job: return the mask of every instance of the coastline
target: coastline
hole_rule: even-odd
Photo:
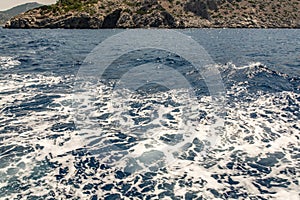
[[[58,28],[65,29],[110,29],[114,28],[119,29],[152,28],[181,29],[190,28],[229,28],[290,29],[300,29],[300,3],[294,0],[290,1],[286,0],[278,1],[267,0],[263,2],[257,1],[245,1],[241,0],[237,1],[221,1],[217,0],[207,1],[183,0],[174,2],[169,0],[149,0],[128,2],[119,0],[111,1],[96,1],[96,3],[88,3],[92,1],[82,2],[76,6],[68,4],[64,5],[60,3],[49,6],[43,6],[18,15],[9,20],[4,26],[4,28],[21,29],[41,29],[45,28],[54,29]]]
[[[125,27],[105,28],[46,28],[40,27],[20,28],[11,28],[5,27],[5,24],[1,25],[0,24],[0,29],[13,30],[103,30],[114,29],[118,30],[135,29],[165,29],[176,30],[195,29],[209,29],[207,30],[214,29],[241,29],[260,30],[281,30],[281,29],[285,30],[289,29],[290,30],[296,30],[300,29],[300,27],[193,27],[175,28],[171,28],[151,27],[138,27],[140,28],[132,27]]]

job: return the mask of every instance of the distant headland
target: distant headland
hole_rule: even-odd
[[[299,0],[203,0],[58,0],[56,4],[47,6],[38,7],[16,16],[11,19],[5,24],[5,28],[52,28],[83,29],[118,28],[180,28],[300,28],[300,4]]]
[[[0,25],[4,25],[8,20],[15,16],[25,12],[34,8],[40,7],[43,5],[38,3],[32,2],[34,3],[28,3],[20,5],[4,11],[0,11]]]

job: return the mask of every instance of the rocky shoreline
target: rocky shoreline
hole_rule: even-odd
[[[300,28],[300,5],[299,1],[295,0],[290,1],[286,0],[276,1],[268,0],[264,1],[238,0],[183,0],[179,1],[167,0],[156,0],[130,1],[116,0],[112,1],[78,0],[61,0],[61,2],[51,6],[45,6],[31,10],[15,17],[10,20],[5,24],[5,28],[54,28],[77,29],[123,28],[220,28]]]

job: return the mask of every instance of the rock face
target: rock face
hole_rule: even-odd
[[[189,11],[195,14],[196,15],[201,17],[205,19],[209,19],[208,6],[209,5],[205,3],[207,2],[202,1],[193,0],[189,1],[184,7],[185,11]]]
[[[94,29],[101,28],[103,23],[103,19],[95,17],[93,17],[86,13],[79,13],[76,15],[68,14],[57,17],[46,17],[44,18],[38,15],[37,16],[33,15],[28,15],[21,17],[16,17],[7,22],[5,26],[7,28],[55,28],[76,29],[74,28],[82,29],[86,29],[90,28]]]
[[[116,27],[122,11],[122,9],[118,9],[112,12],[112,13],[107,15],[104,19],[103,23],[102,24],[102,28],[112,28]]]
[[[15,17],[6,23],[5,28],[67,28],[71,29],[76,28],[90,28],[94,29],[105,28],[146,28],[150,27],[163,28],[193,28],[210,27],[221,28],[225,27],[232,28],[300,28],[300,4],[299,0],[267,0],[263,1],[257,0],[179,0],[141,0],[133,0],[129,1],[119,0],[65,0],[50,6],[45,6],[31,10]]]

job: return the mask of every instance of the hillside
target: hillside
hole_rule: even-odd
[[[6,23],[9,19],[17,15],[25,12],[34,8],[36,8],[42,6],[41,4],[37,3],[28,3],[21,5],[17,6],[5,11],[0,11],[0,26],[2,23],[2,25]]]
[[[299,0],[159,0],[143,0],[141,1],[135,0],[60,0],[56,4],[34,9],[24,14],[19,15],[12,19],[6,24],[6,28],[145,28],[149,27],[172,28],[213,27],[220,28],[224,27],[233,28],[300,28],[300,4]]]

